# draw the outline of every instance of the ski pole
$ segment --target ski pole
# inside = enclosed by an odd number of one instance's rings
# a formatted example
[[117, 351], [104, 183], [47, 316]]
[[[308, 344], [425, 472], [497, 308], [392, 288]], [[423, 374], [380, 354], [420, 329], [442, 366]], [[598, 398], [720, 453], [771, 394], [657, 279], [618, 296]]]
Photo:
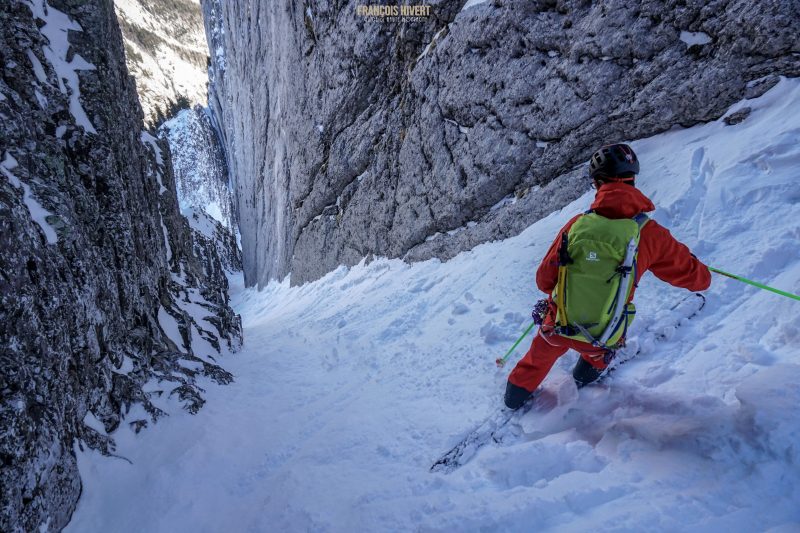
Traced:
[[531, 331], [535, 324], [533, 321], [527, 328], [522, 335], [516, 341], [511, 348], [507, 352], [504, 357], [496, 359], [496, 363], [499, 368], [502, 368], [507, 361], [508, 358], [519, 344], [528, 334]]
[[709, 266], [709, 270], [725, 276], [759, 288], [765, 290], [796, 300], [800, 301], [800, 296], [774, 288], [737, 275], [732, 274]]

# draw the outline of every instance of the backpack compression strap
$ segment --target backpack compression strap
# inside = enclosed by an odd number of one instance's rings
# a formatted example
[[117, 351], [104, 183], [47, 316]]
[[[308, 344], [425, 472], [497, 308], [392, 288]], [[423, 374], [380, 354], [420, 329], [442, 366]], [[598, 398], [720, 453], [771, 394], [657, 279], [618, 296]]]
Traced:
[[635, 267], [641, 230], [649, 218], [645, 213], [639, 213], [633, 219], [637, 224], [639, 232], [636, 236], [629, 241], [623, 263], [617, 269], [620, 275], [615, 311], [605, 330], [599, 339], [592, 339], [584, 329], [582, 332], [589, 339], [591, 339], [591, 343], [600, 347], [607, 348], [606, 344], [609, 339], [617, 329], [624, 318], [623, 315], [625, 311], [629, 294], [629, 285], [628, 280], [631, 275], [635, 276]]
[[561, 312], [557, 314], [559, 326], [566, 326], [569, 324], [566, 312], [566, 277], [567, 273], [566, 268], [568, 264], [573, 262], [568, 253], [568, 235], [566, 231], [562, 233], [561, 244], [559, 250], [559, 260], [557, 284], [557, 297], [556, 306]]
[[638, 214], [632, 218], [637, 224], [639, 228], [640, 233], [645, 224], [650, 220], [647, 214], [643, 213]]

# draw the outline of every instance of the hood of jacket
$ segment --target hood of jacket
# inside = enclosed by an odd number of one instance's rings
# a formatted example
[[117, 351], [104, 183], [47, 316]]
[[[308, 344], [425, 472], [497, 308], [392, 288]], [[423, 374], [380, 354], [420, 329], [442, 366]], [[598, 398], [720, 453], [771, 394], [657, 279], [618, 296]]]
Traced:
[[615, 219], [624, 218], [631, 218], [642, 212], [650, 212], [656, 209], [651, 200], [644, 195], [640, 190], [631, 185], [620, 183], [604, 183], [598, 190], [591, 208], [598, 214], [607, 218]]

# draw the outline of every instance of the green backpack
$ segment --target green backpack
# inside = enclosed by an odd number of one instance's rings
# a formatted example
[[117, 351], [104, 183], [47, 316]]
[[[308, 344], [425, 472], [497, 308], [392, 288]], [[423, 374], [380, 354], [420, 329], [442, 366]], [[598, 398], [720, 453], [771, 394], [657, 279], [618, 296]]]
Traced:
[[565, 337], [590, 343], [598, 347], [610, 349], [617, 348], [636, 312], [632, 303], [627, 303], [636, 278], [636, 260], [641, 229], [649, 219], [643, 212], [632, 219], [609, 219], [590, 211], [578, 218], [568, 231], [563, 233], [559, 254], [558, 284], [551, 295], [557, 306], [556, 323], [556, 332]]

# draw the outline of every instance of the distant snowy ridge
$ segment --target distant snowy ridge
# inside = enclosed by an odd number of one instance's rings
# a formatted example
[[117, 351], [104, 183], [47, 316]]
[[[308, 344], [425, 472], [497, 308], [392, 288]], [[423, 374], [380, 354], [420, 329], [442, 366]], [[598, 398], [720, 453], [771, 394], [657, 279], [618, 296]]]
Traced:
[[207, 101], [207, 83], [206, 60], [208, 52], [200, 7], [198, 0], [173, 0], [169, 2], [161, 2], [157, 0], [115, 0], [115, 8], [125, 42], [126, 61], [131, 74], [137, 79], [137, 87], [146, 122], [153, 123], [159, 111], [166, 112], [169, 103], [174, 102], [181, 96], [186, 97], [191, 104], [205, 105]]
[[160, 127], [158, 135], [167, 141], [175, 178], [177, 197], [181, 212], [195, 232], [195, 245], [214, 249], [222, 261], [223, 267], [229, 275], [242, 271], [242, 259], [239, 245], [238, 228], [232, 203], [232, 197], [224, 153], [206, 108], [196, 106], [192, 109], [183, 110]]
[[236, 227], [227, 167], [222, 147], [208, 113], [207, 109], [197, 106], [192, 109], [184, 110], [162, 125], [158, 132], [160, 136], [166, 138], [169, 143], [179, 202], [182, 211], [201, 209], [232, 231]]
[[[488, 445], [467, 465], [450, 475], [429, 474], [430, 463], [500, 405], [508, 370], [497, 372], [494, 362], [527, 325], [530, 307], [541, 294], [534, 288], [535, 269], [559, 228], [571, 217], [587, 209], [592, 191], [507, 240], [483, 244], [444, 263], [435, 259], [411, 265], [387, 258], [333, 271], [317, 281], [291, 288], [289, 280], [269, 283], [262, 292], [238, 289], [233, 303], [244, 319], [246, 346], [229, 366], [237, 381], [225, 390], [209, 385], [207, 398], [212, 407], [191, 418], [172, 405], [170, 422], [138, 435], [122, 426], [115, 437], [129, 464], [86, 452], [79, 456], [85, 484], [81, 504], [67, 531], [277, 530], [376, 531], [585, 531], [589, 530], [748, 531], [795, 531], [800, 525], [800, 338], [798, 302], [715, 275], [703, 312], [680, 328], [664, 328], [665, 341], [649, 345], [602, 384], [577, 391], [570, 375], [575, 353], [563, 356], [543, 385], [542, 408], [524, 416], [500, 446]], [[750, 106], [751, 114], [734, 127], [721, 120], [633, 142], [643, 168], [637, 184], [659, 207], [652, 215], [706, 262], [792, 292], [800, 293], [800, 230], [797, 170], [800, 166], [800, 79], [782, 80], [769, 93], [733, 106], [728, 113]], [[637, 316], [630, 336], [658, 326], [659, 311], [687, 294], [645, 275], [636, 294]], [[525, 352], [521, 346], [510, 365]]]

